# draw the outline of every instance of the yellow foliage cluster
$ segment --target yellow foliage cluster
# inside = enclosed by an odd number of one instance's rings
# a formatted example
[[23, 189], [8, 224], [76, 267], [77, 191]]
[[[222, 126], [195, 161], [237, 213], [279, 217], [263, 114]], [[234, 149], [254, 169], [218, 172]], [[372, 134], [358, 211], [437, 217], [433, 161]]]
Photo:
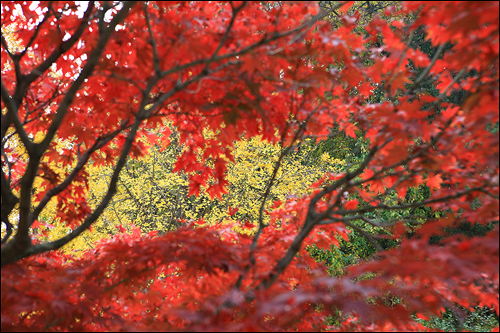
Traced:
[[[271, 144], [258, 137], [243, 139], [235, 143], [233, 153], [236, 162], [229, 164], [227, 178], [229, 183], [228, 192], [221, 200], [212, 199], [203, 189], [198, 197], [188, 196], [187, 175], [172, 172], [173, 164], [182, 148], [173, 143], [160, 153], [159, 146], [152, 147], [144, 157], [135, 160], [129, 159], [120, 176], [117, 192], [110, 201], [109, 205], [90, 231], [84, 232], [83, 236], [66, 245], [65, 250], [74, 254], [91, 247], [94, 242], [118, 232], [117, 226], [121, 225], [130, 230], [133, 225], [140, 227], [143, 232], [155, 230], [166, 232], [178, 226], [178, 219], [191, 220], [203, 219], [206, 223], [243, 223], [248, 222], [256, 224], [265, 191], [280, 153], [280, 146]], [[315, 154], [315, 145], [305, 141], [299, 148], [285, 157], [282, 162], [264, 208], [268, 211], [275, 200], [285, 202], [288, 195], [303, 194], [307, 192], [309, 185], [316, 181], [327, 172], [339, 172], [343, 169], [345, 162], [331, 157], [327, 152]], [[107, 191], [113, 168], [104, 166], [98, 168], [90, 166], [86, 170], [91, 178], [88, 196], [92, 209], [97, 206]], [[63, 225], [48, 231], [49, 239], [59, 238], [68, 231]], [[265, 213], [263, 221], [267, 222], [269, 218]], [[244, 230], [237, 227], [242, 232], [253, 232], [248, 229]], [[232, 217], [230, 213], [238, 210]], [[207, 132], [207, 136], [213, 135]]]
[[[228, 171], [228, 179], [230, 186], [228, 198], [229, 206], [240, 208], [237, 215], [246, 217], [250, 221], [257, 221], [262, 199], [274, 168], [280, 154], [280, 147], [263, 141], [258, 136], [249, 140], [241, 140], [236, 144], [234, 153], [236, 162]], [[344, 161], [331, 158], [328, 153], [313, 157], [314, 146], [305, 144], [299, 150], [285, 157], [277, 174], [276, 179], [271, 189], [270, 200], [266, 201], [265, 209], [269, 209], [275, 199], [285, 202], [288, 195], [302, 194], [307, 193], [309, 185], [316, 181], [327, 172], [339, 172]], [[210, 217], [208, 221], [214, 221]]]

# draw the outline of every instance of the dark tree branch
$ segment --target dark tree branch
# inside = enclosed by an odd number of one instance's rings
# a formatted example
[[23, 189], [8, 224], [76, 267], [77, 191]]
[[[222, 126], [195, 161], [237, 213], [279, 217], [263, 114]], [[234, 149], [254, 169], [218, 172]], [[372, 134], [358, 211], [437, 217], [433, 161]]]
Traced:
[[94, 8], [94, 2], [89, 2], [88, 7], [84, 15], [83, 20], [76, 32], [67, 40], [61, 43], [57, 49], [53, 51], [51, 55], [28, 75], [23, 75], [18, 78], [18, 84], [16, 87], [16, 91], [14, 95], [14, 99], [18, 102], [19, 105], [24, 94], [29, 85], [52, 66], [52, 64], [56, 62], [58, 58], [66, 52], [79, 40], [86, 28], [90, 20], [91, 14]]
[[[31, 255], [59, 248], [78, 236], [91, 225], [102, 213], [116, 189], [116, 183], [118, 175], [123, 166], [136, 134], [142, 120], [148, 118], [154, 109], [175, 93], [205, 76], [234, 64], [233, 62], [228, 62], [208, 72], [204, 71], [188, 80], [180, 82], [168, 92], [159, 96], [152, 107], [146, 111], [146, 106], [150, 102], [148, 98], [149, 94], [160, 78], [157, 74], [148, 84], [143, 93], [143, 98], [133, 126], [124, 146], [121, 156], [116, 166], [106, 195], [96, 210], [78, 227], [66, 236], [56, 241], [32, 246], [28, 232], [30, 223], [21, 223], [29, 211], [25, 206], [30, 204], [30, 197], [24, 201], [21, 195], [21, 212], [20, 223], [23, 227], [23, 232], [18, 231], [14, 240], [2, 247], [2, 265], [10, 263]], [[92, 71], [100, 55], [116, 24], [124, 18], [133, 3], [127, 3], [118, 15], [114, 17], [107, 30], [101, 36], [97, 46], [78, 78], [72, 86], [59, 106], [58, 111], [44, 140], [38, 145], [43, 152], [47, 149], [50, 142], [60, 124], [76, 92], [77, 88]], [[32, 184], [38, 167], [39, 160], [43, 154], [37, 153], [30, 161], [21, 185], [21, 194], [24, 188]], [[71, 181], [66, 179], [66, 187]], [[24, 239], [19, 235], [25, 235]], [[58, 190], [63, 190], [61, 186]]]
[[1, 180], [1, 196], [2, 200], [1, 205], [1, 222], [5, 223], [6, 227], [6, 234], [0, 243], [4, 244], [12, 234], [12, 225], [8, 219], [8, 216], [15, 206], [19, 201], [19, 200], [11, 191], [9, 183], [4, 174], [3, 168], [0, 169], [1, 175], [0, 182]]
[[[42, 20], [38, 25], [23, 51], [18, 55], [19, 59], [23, 57], [26, 53], [38, 35], [44, 23], [47, 22], [51, 15], [50, 14], [50, 10], [47, 10], [46, 14]], [[53, 2], [54, 1], [49, 1], [48, 6], [51, 7]]]
[[122, 131], [129, 127], [126, 121], [120, 128], [104, 137], [99, 138], [90, 149], [85, 152], [80, 158], [75, 167], [70, 174], [66, 177], [64, 181], [59, 184], [48, 191], [34, 210], [30, 217], [30, 226], [36, 220], [43, 209], [51, 199], [53, 197], [61, 192], [69, 186], [77, 175], [82, 169], [85, 165], [90, 157], [91, 154], [101, 148], [113, 139], [117, 135]]
[[335, 211], [334, 213], [339, 215], [356, 214], [360, 214], [374, 211], [379, 210], [398, 210], [403, 209], [414, 208], [424, 206], [431, 204], [436, 203], [447, 201], [453, 199], [459, 198], [472, 192], [476, 191], [480, 191], [484, 189], [484, 186], [481, 186], [468, 189], [467, 190], [458, 192], [454, 194], [437, 198], [426, 200], [419, 202], [408, 204], [399, 205], [393, 206], [383, 205], [371, 206], [356, 210], [343, 210]]
[[297, 253], [299, 252], [303, 242], [316, 225], [324, 219], [328, 218], [332, 209], [339, 203], [335, 202], [331, 207], [321, 214], [319, 216], [315, 211], [315, 204], [325, 195], [332, 192], [344, 184], [348, 184], [350, 180], [361, 174], [366, 167], [380, 149], [388, 143], [386, 140], [382, 145], [373, 147], [368, 155], [357, 169], [352, 172], [348, 173], [341, 179], [328, 186], [312, 198], [310, 203], [307, 216], [302, 229], [296, 237], [285, 255], [275, 266], [269, 275], [268, 278], [262, 281], [257, 288], [262, 288], [266, 289], [270, 287], [291, 262]]
[[395, 223], [400, 222], [409, 222], [415, 224], [421, 223], [420, 221], [403, 217], [386, 221], [383, 223], [379, 223], [376, 221], [369, 219], [363, 215], [354, 215], [352, 216], [345, 216], [341, 218], [330, 217], [330, 220], [324, 221], [317, 224], [320, 225], [328, 225], [328, 224], [341, 222], [341, 223], [353, 221], [357, 220], [361, 220], [375, 227], [383, 228], [392, 227]]
[[[178, 66], [169, 70], [163, 71], [161, 74], [162, 77], [194, 66], [227, 59], [236, 57], [246, 53], [262, 45], [267, 44], [274, 41], [301, 31], [310, 27], [317, 21], [322, 19], [327, 16], [330, 12], [325, 12], [317, 15], [307, 22], [294, 29], [281, 33], [274, 33], [271, 37], [267, 38], [266, 36], [258, 42], [257, 42], [242, 49], [241, 50], [219, 56], [194, 61], [184, 65]], [[347, 2], [341, 2], [335, 6], [332, 10], [339, 8]]]
[[346, 225], [350, 227], [358, 232], [368, 240], [378, 251], [382, 251], [384, 250], [382, 246], [380, 245], [376, 239], [366, 232], [361, 228], [347, 221], [343, 220], [341, 222]]
[[131, 148], [136, 134], [142, 120], [137, 119], [132, 126], [129, 134], [126, 140], [121, 154], [111, 178], [107, 193], [93, 213], [87, 217], [83, 223], [67, 235], [55, 241], [41, 244], [33, 245], [23, 249], [22, 251], [14, 252], [9, 245], [16, 243], [10, 242], [1, 248], [2, 256], [2, 266], [3, 266], [29, 256], [60, 248], [78, 236], [92, 225], [102, 213], [116, 191], [116, 185], [119, 178], [119, 174], [124, 165], [125, 165], [126, 159]]
[[434, 65], [436, 61], [437, 61], [444, 49], [445, 45], [446, 44], [441, 44], [440, 46], [434, 55], [434, 56], [429, 65], [416, 80], [413, 85], [409, 88], [408, 93], [409, 94], [416, 90], [427, 76]]
[[[12, 241], [1, 248], [2, 265], [18, 260], [27, 256], [31, 248], [31, 238], [28, 233], [31, 225], [30, 217], [31, 201], [31, 189], [38, 170], [40, 160], [56, 133], [77, 91], [86, 78], [92, 73], [104, 48], [112, 34], [117, 24], [125, 18], [134, 2], [128, 2], [123, 5], [122, 10], [114, 17], [106, 31], [100, 35], [98, 43], [81, 72], [78, 78], [73, 84], [63, 99], [43, 141], [39, 144], [34, 144], [28, 139], [26, 148], [30, 157], [26, 171], [21, 180], [19, 211], [19, 220], [18, 231]], [[21, 80], [16, 87], [16, 97], [11, 98], [2, 83], [2, 98], [9, 107], [8, 114], [14, 123], [22, 140], [24, 131], [17, 116], [19, 103], [15, 104], [16, 98], [20, 101], [30, 83], [42, 74], [60, 55], [68, 50], [80, 37], [87, 25], [87, 21], [93, 8], [94, 4], [90, 3], [82, 23], [76, 33], [67, 41], [62, 43], [59, 48], [55, 51], [33, 72]]]
[[[92, 73], [109, 39], [114, 31], [116, 26], [126, 17], [129, 11], [133, 6], [136, 3], [132, 1], [130, 2], [125, 2], [119, 13], [113, 18], [108, 27], [103, 33], [102, 31], [96, 47], [90, 56], [77, 79], [72, 85], [70, 89], [66, 92], [65, 96], [59, 105], [57, 111], [44, 139], [38, 146], [41, 153], [45, 152], [56, 133], [64, 118], [70, 105], [72, 102], [76, 93], [84, 82]], [[76, 35], [75, 33], [72, 37]], [[72, 39], [70, 38], [68, 42]]]
[[34, 147], [33, 142], [29, 138], [23, 127], [21, 122], [17, 115], [17, 112], [19, 108], [19, 104], [15, 102], [14, 98], [10, 96], [3, 82], [0, 83], [1, 89], [1, 97], [4, 104], [7, 109], [6, 120], [2, 114], [2, 140], [10, 124], [13, 124], [15, 129], [19, 136], [21, 141], [25, 147], [28, 152], [33, 151]]
[[157, 52], [156, 43], [154, 39], [149, 17], [147, 9], [147, 4], [143, 2], [143, 11], [145, 16], [145, 20], [148, 30], [150, 38], [150, 43], [152, 47], [153, 58], [153, 62], [156, 74], [156, 75], [160, 75], [161, 73], [160, 65], [159, 64], [159, 60]]
[[243, 8], [246, 4], [246, 2], [243, 2], [242, 5], [237, 8], [234, 7], [232, 2], [230, 2], [230, 3], [232, 10], [232, 16], [228, 26], [215, 51], [210, 59], [206, 65], [205, 70], [206, 71], [208, 70], [210, 65], [214, 60], [218, 53], [225, 43], [230, 33], [236, 19], [237, 15]]

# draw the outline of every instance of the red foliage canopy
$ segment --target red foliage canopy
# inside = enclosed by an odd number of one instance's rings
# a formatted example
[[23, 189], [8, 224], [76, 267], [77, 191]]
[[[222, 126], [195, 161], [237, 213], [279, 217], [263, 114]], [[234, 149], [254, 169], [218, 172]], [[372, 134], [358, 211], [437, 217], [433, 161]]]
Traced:
[[[330, 329], [353, 330], [425, 329], [409, 319], [411, 314], [431, 315], [455, 301], [466, 307], [479, 304], [498, 308], [498, 228], [483, 238], [448, 238], [444, 244], [429, 245], [429, 236], [461, 220], [485, 223], [498, 219], [498, 137], [491, 128], [498, 125], [498, 74], [499, 34], [498, 2], [404, 2], [400, 14], [418, 11], [418, 18], [411, 25], [374, 18], [365, 28], [364, 36], [354, 31], [359, 15], [344, 15], [349, 3], [338, 3], [342, 26], [334, 30], [316, 6], [310, 3], [286, 3], [265, 9], [260, 2], [150, 2], [145, 3], [125, 2], [89, 2], [87, 6], [68, 2], [2, 3], [1, 23], [2, 179], [2, 227], [7, 232], [2, 242], [2, 330], [313, 330], [326, 329], [325, 317], [341, 310], [343, 321]], [[189, 174], [190, 194], [197, 194], [204, 185], [213, 197], [225, 194], [227, 164], [232, 160], [231, 148], [240, 135], [257, 136], [281, 145], [285, 154], [304, 136], [327, 137], [335, 124], [349, 136], [370, 139], [369, 151], [358, 166], [343, 174], [326, 174], [310, 196], [289, 198], [284, 207], [270, 212], [271, 224], [260, 222], [256, 236], [239, 235], [226, 226], [196, 226], [191, 223], [163, 236], [122, 234], [100, 244], [79, 261], [54, 251], [78, 236], [96, 221], [114, 193], [118, 177], [128, 155], [141, 156], [147, 147], [135, 138], [146, 135], [150, 144], [168, 145], [170, 130], [162, 121], [171, 120], [186, 148], [174, 168]], [[305, 249], [307, 245], [335, 244], [335, 235], [346, 237], [351, 220], [360, 219], [373, 223], [363, 213], [424, 206], [447, 212], [446, 218], [427, 222], [412, 239], [404, 240], [398, 248], [378, 253], [375, 260], [355, 266], [346, 277], [332, 279]], [[42, 210], [54, 195], [58, 200], [59, 216], [73, 231], [56, 242], [35, 243], [30, 233]], [[87, 174], [84, 169], [90, 158], [96, 163], [115, 166], [107, 194], [93, 212], [86, 203]], [[437, 51], [433, 59], [408, 45], [413, 31], [422, 25]], [[403, 200], [409, 187], [426, 183], [432, 189], [430, 199], [409, 203]], [[18, 150], [4, 142], [15, 132], [29, 157], [29, 163], [21, 163]], [[430, 77], [436, 80], [439, 97], [421, 94], [420, 86]], [[442, 101], [455, 90], [464, 90], [465, 97], [459, 105]], [[390, 207], [379, 198], [396, 189], [401, 201]], [[34, 198], [32, 191], [35, 177], [44, 177], [44, 191]], [[64, 179], [56, 176], [50, 161], [69, 167]], [[5, 34], [13, 28], [20, 44], [15, 48]], [[375, 88], [385, 96], [380, 103], [369, 102]], [[55, 137], [69, 143], [63, 152], [56, 149]], [[384, 300], [398, 296], [404, 301], [389, 307]], [[216, 137], [204, 139], [202, 129], [214, 129]], [[374, 273], [374, 278], [353, 280], [366, 272]], [[401, 232], [401, 223], [393, 223], [395, 237]], [[419, 77], [413, 73], [416, 67], [425, 69]], [[359, 198], [347, 201], [346, 192]], [[444, 53], [446, 42], [452, 48]], [[42, 140], [33, 141], [42, 132]]]

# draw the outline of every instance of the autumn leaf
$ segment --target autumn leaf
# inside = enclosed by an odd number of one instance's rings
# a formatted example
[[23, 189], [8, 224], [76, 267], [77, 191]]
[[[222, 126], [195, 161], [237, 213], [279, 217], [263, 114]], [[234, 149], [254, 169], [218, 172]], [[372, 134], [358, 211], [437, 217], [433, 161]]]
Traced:
[[347, 201], [344, 206], [346, 210], [353, 210], [357, 208], [359, 203], [358, 200], [354, 199], [354, 200]]
[[434, 174], [436, 175], [427, 178], [426, 181], [426, 185], [430, 187], [431, 189], [440, 188], [442, 181], [441, 175], [438, 174]]

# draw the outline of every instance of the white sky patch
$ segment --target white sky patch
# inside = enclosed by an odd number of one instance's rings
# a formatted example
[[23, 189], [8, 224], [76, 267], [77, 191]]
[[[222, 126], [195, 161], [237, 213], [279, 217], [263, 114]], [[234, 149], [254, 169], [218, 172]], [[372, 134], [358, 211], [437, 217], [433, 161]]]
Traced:
[[[77, 12], [76, 10], [77, 15], [79, 18], [83, 18], [84, 14], [88, 7], [88, 1], [75, 1], [78, 7]], [[115, 12], [120, 10], [123, 6], [121, 2], [117, 4], [114, 10], [108, 10], [105, 15], [103, 20], [107, 23], [111, 22], [112, 16]]]
[[76, 13], [79, 18], [83, 18], [84, 14], [88, 7], [88, 1], [75, 1], [76, 4], [78, 8], [77, 7]]

